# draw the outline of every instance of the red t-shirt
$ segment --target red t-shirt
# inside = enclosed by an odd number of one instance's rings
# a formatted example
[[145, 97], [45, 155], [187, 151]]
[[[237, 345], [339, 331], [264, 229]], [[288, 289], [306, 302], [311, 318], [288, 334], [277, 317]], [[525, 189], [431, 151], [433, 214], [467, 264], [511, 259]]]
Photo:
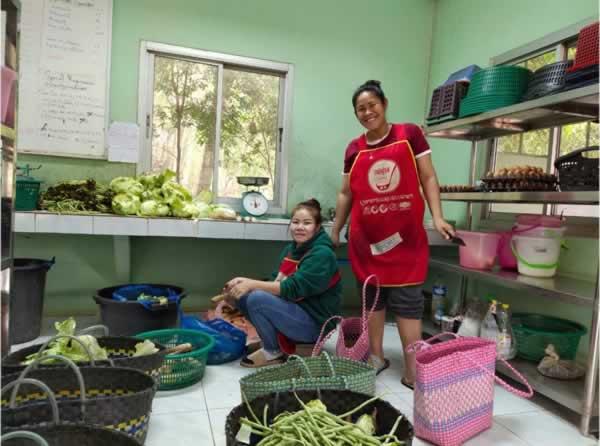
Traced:
[[[390, 131], [388, 135], [381, 141], [373, 145], [369, 144], [369, 148], [376, 148], [388, 145], [399, 140], [408, 140], [413, 151], [413, 156], [417, 159], [432, 152], [426, 140], [420, 127], [414, 124], [407, 123], [405, 124], [392, 124], [395, 128], [396, 132]], [[359, 136], [351, 141], [345, 151], [344, 164], [343, 174], [349, 173], [353, 163], [359, 151], [358, 144]], [[399, 138], [394, 138], [394, 133], [398, 134]]]

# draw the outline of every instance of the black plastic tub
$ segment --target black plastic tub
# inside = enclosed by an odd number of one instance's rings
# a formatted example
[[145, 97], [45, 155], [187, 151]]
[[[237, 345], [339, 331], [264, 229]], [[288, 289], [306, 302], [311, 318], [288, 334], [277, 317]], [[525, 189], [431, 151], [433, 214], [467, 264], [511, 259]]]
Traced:
[[10, 302], [9, 336], [11, 344], [18, 344], [30, 341], [40, 336], [46, 279], [46, 274], [55, 262], [54, 258], [50, 260], [27, 258], [15, 258], [14, 263], [14, 287]]
[[[173, 302], [167, 304], [153, 309], [148, 309], [136, 301], [120, 301], [113, 299], [113, 295], [114, 291], [120, 288], [131, 284], [126, 284], [100, 289], [94, 297], [95, 302], [100, 306], [101, 322], [109, 328], [111, 336], [132, 336], [147, 331], [170, 328], [174, 328], [178, 326], [178, 304]], [[157, 287], [170, 288], [176, 292], [180, 300], [187, 296], [183, 288], [170, 285], [158, 284], [142, 284]]]

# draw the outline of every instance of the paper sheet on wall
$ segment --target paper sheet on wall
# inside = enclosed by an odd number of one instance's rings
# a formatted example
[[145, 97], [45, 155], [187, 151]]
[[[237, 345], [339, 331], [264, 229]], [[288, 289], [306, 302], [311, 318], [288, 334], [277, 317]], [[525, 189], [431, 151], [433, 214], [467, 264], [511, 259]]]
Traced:
[[110, 126], [107, 134], [108, 156], [108, 160], [114, 162], [137, 163], [139, 151], [139, 128], [136, 123], [120, 122], [113, 122]]

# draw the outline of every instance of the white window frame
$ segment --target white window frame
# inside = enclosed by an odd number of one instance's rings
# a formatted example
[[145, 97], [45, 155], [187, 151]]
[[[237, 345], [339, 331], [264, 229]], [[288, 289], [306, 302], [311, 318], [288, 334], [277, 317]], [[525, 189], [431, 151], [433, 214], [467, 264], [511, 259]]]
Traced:
[[[288, 170], [289, 149], [291, 141], [291, 126], [294, 68], [293, 64], [215, 52], [150, 41], [142, 41], [140, 47], [139, 63], [138, 112], [137, 120], [140, 130], [139, 156], [136, 170], [138, 174], [149, 171], [152, 166], [152, 128], [154, 60], [155, 56], [162, 55], [192, 60], [196, 62], [218, 66], [217, 118], [213, 175], [213, 194], [218, 195], [218, 169], [221, 150], [220, 144], [223, 72], [224, 65], [235, 66], [249, 70], [258, 70], [266, 73], [270, 72], [281, 76], [280, 88], [279, 117], [278, 159], [276, 169], [276, 182], [273, 186], [273, 199], [269, 204], [269, 214], [284, 214], [287, 208]], [[241, 210], [241, 198], [215, 198], [217, 202], [229, 204], [237, 210]]]
[[[517, 48], [490, 59], [490, 65], [496, 65], [515, 64], [530, 59], [554, 49], [557, 53], [557, 60], [563, 60], [568, 50], [577, 39], [580, 29], [597, 21], [596, 17], [591, 17]], [[493, 212], [491, 203], [482, 207], [482, 223], [485, 228], [501, 229], [512, 224], [515, 220], [517, 213], [503, 212]], [[569, 225], [574, 229], [568, 233], [580, 235], [598, 235], [598, 217], [581, 217], [569, 216]], [[561, 127], [551, 127], [549, 141], [548, 170], [552, 170], [556, 159], [560, 154], [560, 145]], [[488, 163], [486, 163], [486, 172], [495, 168], [497, 153], [497, 138], [489, 140], [487, 147], [489, 151]], [[541, 215], [556, 215], [556, 205], [544, 204]], [[589, 139], [589, 123], [585, 139]]]

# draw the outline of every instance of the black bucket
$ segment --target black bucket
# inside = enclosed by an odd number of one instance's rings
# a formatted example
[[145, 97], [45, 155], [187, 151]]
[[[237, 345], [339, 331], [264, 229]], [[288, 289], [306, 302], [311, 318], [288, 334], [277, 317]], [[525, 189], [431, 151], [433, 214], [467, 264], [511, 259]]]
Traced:
[[47, 272], [55, 262], [54, 258], [48, 260], [25, 258], [15, 258], [14, 263], [14, 286], [10, 301], [9, 339], [12, 345], [30, 341], [40, 336], [46, 278]]
[[[103, 324], [109, 328], [111, 336], [132, 336], [147, 331], [170, 328], [174, 328], [178, 326], [178, 303], [171, 302], [156, 309], [148, 309], [136, 301], [121, 301], [113, 299], [113, 293], [118, 289], [122, 287], [132, 285], [128, 284], [99, 289], [94, 299], [100, 307], [101, 319]], [[143, 284], [155, 287], [170, 288], [178, 294], [179, 300], [183, 299], [186, 295], [183, 288], [170, 285], [156, 284]]]

